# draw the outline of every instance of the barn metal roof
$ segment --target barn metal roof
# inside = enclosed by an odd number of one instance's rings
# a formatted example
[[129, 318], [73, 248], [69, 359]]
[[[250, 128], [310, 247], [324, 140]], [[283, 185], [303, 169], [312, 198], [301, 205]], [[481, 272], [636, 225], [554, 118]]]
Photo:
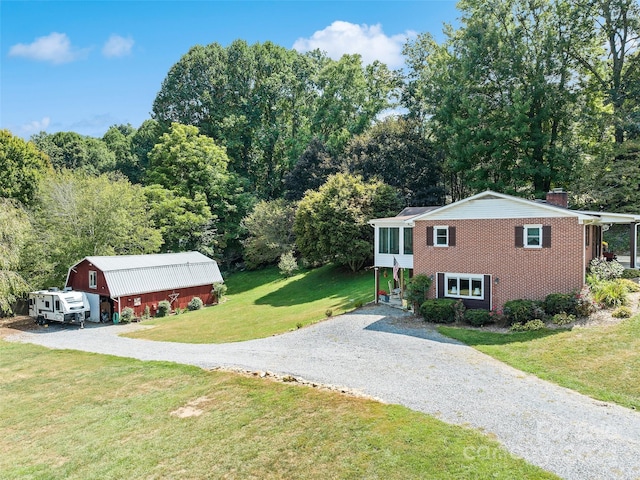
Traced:
[[211, 284], [223, 281], [217, 263], [213, 260], [198, 252], [183, 252], [177, 253], [112, 256], [89, 256], [84, 259], [103, 272], [112, 298], [129, 295], [191, 287]]

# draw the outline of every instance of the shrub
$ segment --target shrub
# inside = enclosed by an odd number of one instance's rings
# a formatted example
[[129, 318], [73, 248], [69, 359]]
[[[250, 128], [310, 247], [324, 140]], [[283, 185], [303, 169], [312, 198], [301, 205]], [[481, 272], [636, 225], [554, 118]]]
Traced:
[[622, 273], [621, 278], [627, 279], [638, 278], [640, 277], [640, 270], [637, 269], [625, 268]]
[[411, 278], [407, 283], [404, 294], [404, 297], [407, 301], [409, 305], [421, 305], [427, 298], [427, 294], [430, 287], [431, 287], [432, 281], [429, 277], [423, 274], [419, 274]]
[[612, 312], [612, 316], [615, 318], [627, 318], [631, 317], [632, 313], [631, 309], [629, 307], [625, 306], [621, 306], [617, 308]]
[[150, 309], [149, 305], [146, 305], [143, 312], [142, 319], [144, 320], [148, 320], [150, 317]]
[[606, 281], [599, 284], [594, 288], [592, 290], [593, 299], [598, 303], [603, 305], [609, 308], [618, 307], [627, 303], [628, 299], [627, 297], [628, 293], [626, 287], [621, 283], [614, 281]]
[[545, 326], [544, 322], [539, 319], [535, 319], [524, 322], [526, 323], [517, 322], [512, 325], [510, 329], [513, 332], [519, 332], [540, 330], [544, 328]]
[[454, 306], [456, 301], [452, 299], [431, 299], [424, 302], [420, 307], [420, 313], [427, 321], [431, 321], [437, 323], [453, 323], [455, 320], [455, 315]]
[[157, 318], [158, 317], [164, 317], [171, 313], [171, 305], [169, 301], [165, 300], [158, 302]]
[[363, 306], [363, 302], [362, 300], [358, 300], [354, 303], [354, 307], [357, 309], [362, 307]]
[[552, 323], [556, 324], [557, 325], [566, 325], [575, 322], [576, 318], [576, 316], [572, 314], [568, 314], [567, 312], [561, 312], [554, 315], [553, 315], [552, 319]]
[[591, 260], [589, 270], [590, 274], [594, 276], [598, 280], [611, 280], [620, 277], [624, 271], [624, 267], [619, 262], [615, 261], [610, 262], [603, 259], [595, 258]]
[[620, 284], [621, 285], [626, 289], [628, 293], [635, 293], [640, 292], [640, 285], [633, 281], [628, 279], [620, 278], [621, 279], [616, 279], [615, 282]]
[[469, 309], [464, 312], [464, 320], [471, 325], [476, 326], [482, 326], [493, 322], [494, 320], [491, 315], [491, 311], [480, 309]]
[[189, 302], [187, 306], [188, 310], [193, 311], [198, 310], [203, 308], [203, 302], [201, 298], [196, 296], [192, 298]]
[[299, 270], [299, 266], [294, 254], [293, 251], [289, 251], [281, 255], [278, 265], [279, 270], [282, 275], [286, 277], [292, 277], [296, 271]]
[[464, 321], [466, 308], [462, 300], [460, 299], [455, 302], [455, 303], [453, 307], [454, 311], [454, 321], [460, 323]]
[[222, 300], [227, 291], [227, 287], [224, 283], [220, 282], [214, 282], [212, 291], [216, 298], [218, 303]]
[[596, 311], [597, 311], [598, 307], [594, 300], [592, 296], [590, 287], [587, 285], [585, 285], [577, 296], [576, 299], [576, 315], [583, 317], [587, 317]]
[[577, 301], [576, 295], [570, 294], [553, 293], [546, 296], [543, 304], [546, 314], [552, 316], [564, 312], [568, 314], [575, 314]]
[[328, 319], [329, 318], [333, 316], [333, 312], [332, 309], [328, 309], [325, 311], [325, 315]]
[[129, 307], [124, 307], [121, 312], [120, 319], [123, 322], [131, 322], [134, 318], [134, 312], [133, 308]]
[[503, 313], [509, 325], [512, 325], [516, 323], [525, 323], [541, 316], [540, 308], [538, 303], [532, 300], [518, 299], [520, 300], [512, 300], [505, 303], [504, 306]]

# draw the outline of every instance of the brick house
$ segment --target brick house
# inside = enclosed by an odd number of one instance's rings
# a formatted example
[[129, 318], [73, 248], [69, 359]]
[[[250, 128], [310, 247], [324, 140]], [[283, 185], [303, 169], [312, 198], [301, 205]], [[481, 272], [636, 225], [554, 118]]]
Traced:
[[567, 206], [567, 192], [556, 190], [548, 193], [546, 201], [532, 201], [491, 191], [487, 191], [441, 207], [429, 207], [422, 211], [404, 211], [396, 217], [370, 220], [370, 224], [375, 228], [375, 247], [376, 289], [380, 284], [379, 271], [394, 267], [409, 270], [410, 274], [425, 274], [433, 280], [429, 298], [461, 298], [468, 308], [501, 308], [506, 301], [523, 298], [530, 299], [542, 299], [550, 293], [570, 293], [579, 290], [585, 284], [586, 270], [591, 260], [602, 255], [602, 231], [613, 223], [631, 224], [630, 264], [635, 267], [637, 255], [637, 226], [640, 221], [639, 215], [571, 210]]

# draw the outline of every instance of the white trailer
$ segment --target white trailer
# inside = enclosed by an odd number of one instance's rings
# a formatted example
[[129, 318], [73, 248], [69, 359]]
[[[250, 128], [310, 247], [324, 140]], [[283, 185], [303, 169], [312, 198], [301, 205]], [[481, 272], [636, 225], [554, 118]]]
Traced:
[[35, 322], [40, 325], [44, 325], [51, 321], [66, 323], [79, 324], [80, 328], [84, 328], [84, 322], [90, 315], [90, 305], [86, 293], [64, 289], [66, 290], [61, 291], [56, 288], [51, 289], [33, 292], [29, 293], [29, 316], [35, 319]]

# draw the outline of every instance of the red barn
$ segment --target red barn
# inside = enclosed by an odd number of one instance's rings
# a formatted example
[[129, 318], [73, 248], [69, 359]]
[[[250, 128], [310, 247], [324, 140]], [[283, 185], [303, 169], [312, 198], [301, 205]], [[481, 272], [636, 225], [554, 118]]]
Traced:
[[213, 260], [197, 252], [159, 254], [111, 256], [89, 256], [70, 268], [67, 277], [66, 286], [88, 294], [91, 307], [91, 320], [99, 322], [101, 312], [111, 318], [113, 312], [120, 313], [126, 307], [132, 308], [138, 317], [144, 313], [145, 307], [149, 306], [152, 316], [156, 312], [159, 302], [165, 300], [170, 301], [172, 309], [186, 307], [190, 300], [197, 296], [201, 298], [205, 304], [213, 304], [215, 299], [212, 290], [213, 283], [223, 281], [217, 263]]

